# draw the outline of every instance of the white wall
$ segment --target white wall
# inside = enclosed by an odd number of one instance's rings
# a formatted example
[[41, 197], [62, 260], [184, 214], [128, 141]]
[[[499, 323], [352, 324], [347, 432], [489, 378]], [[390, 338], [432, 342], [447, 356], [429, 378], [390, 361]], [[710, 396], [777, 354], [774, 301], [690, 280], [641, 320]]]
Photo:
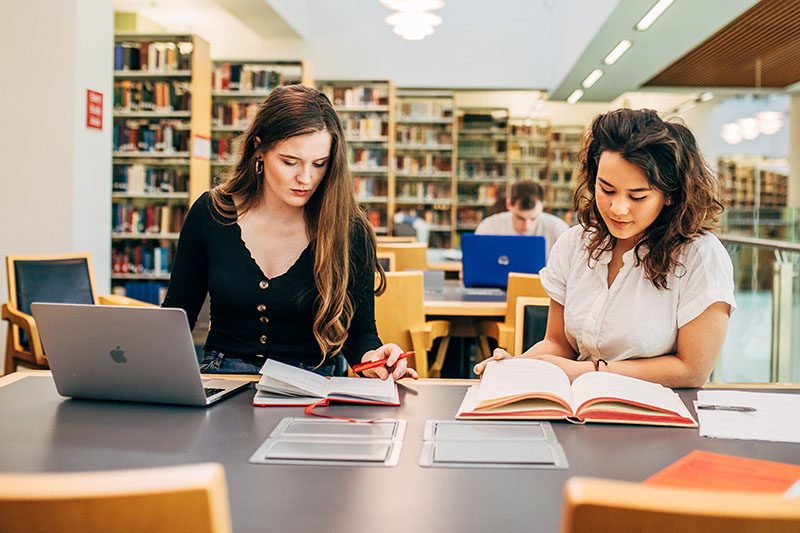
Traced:
[[[29, 0], [25, 2], [4, 2], [0, 21], [0, 55], [6, 76], [0, 87], [0, 115], [4, 118], [0, 132], [0, 158], [3, 162], [3, 176], [0, 180], [0, 255], [81, 252], [92, 253], [99, 292], [107, 292], [109, 285], [110, 242], [111, 136], [111, 51], [113, 40], [113, 12], [111, 3], [103, 0]], [[85, 130], [86, 88], [104, 92], [104, 129], [100, 132]], [[8, 301], [5, 266], [0, 269], [0, 301]], [[0, 347], [5, 345], [5, 327], [0, 332]]]

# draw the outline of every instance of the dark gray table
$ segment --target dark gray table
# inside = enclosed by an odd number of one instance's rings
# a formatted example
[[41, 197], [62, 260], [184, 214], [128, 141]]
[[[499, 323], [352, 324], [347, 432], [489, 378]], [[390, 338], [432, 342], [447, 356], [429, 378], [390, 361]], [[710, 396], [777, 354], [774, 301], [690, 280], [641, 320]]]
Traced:
[[[12, 472], [66, 471], [144, 467], [211, 461], [221, 462], [226, 470], [235, 532], [268, 531], [405, 531], [558, 531], [563, 485], [569, 476], [584, 475], [635, 481], [642, 480], [695, 449], [791, 463], [800, 463], [800, 445], [700, 438], [696, 429], [685, 429], [602, 424], [580, 426], [564, 422], [552, 422], [570, 464], [569, 470], [435, 469], [418, 467], [425, 419], [452, 419], [466, 389], [466, 385], [435, 381], [401, 384], [401, 408], [338, 405], [327, 410], [333, 414], [360, 417], [405, 418], [408, 425], [399, 466], [394, 468], [251, 465], [247, 460], [283, 416], [303, 416], [300, 408], [252, 408], [252, 393], [249, 389], [206, 409], [65, 399], [57, 395], [50, 375], [37, 375], [0, 383], [0, 412], [0, 470]], [[695, 390], [680, 391], [690, 407]]]

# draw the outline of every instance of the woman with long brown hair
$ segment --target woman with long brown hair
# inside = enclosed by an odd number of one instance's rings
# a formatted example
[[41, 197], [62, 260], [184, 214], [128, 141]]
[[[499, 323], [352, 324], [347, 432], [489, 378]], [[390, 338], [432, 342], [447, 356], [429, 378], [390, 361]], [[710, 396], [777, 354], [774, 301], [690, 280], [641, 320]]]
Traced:
[[[546, 268], [540, 272], [542, 284], [551, 298], [545, 338], [521, 355], [542, 359], [560, 366], [572, 380], [585, 372], [612, 372], [658, 383], [670, 387], [698, 387], [707, 380], [723, 345], [730, 314], [735, 309], [733, 269], [729, 256], [719, 240], [710, 232], [722, 210], [716, 178], [704, 161], [691, 132], [682, 124], [663, 121], [654, 110], [619, 109], [597, 116], [586, 135], [580, 161], [580, 177], [573, 201], [579, 223], [561, 236], [553, 248]], [[492, 359], [510, 357], [506, 350], [497, 349]], [[486, 362], [476, 365], [475, 372], [481, 374]]]
[[313, 88], [296, 85], [275, 88], [259, 109], [244, 137], [241, 159], [220, 184], [194, 202], [182, 229], [164, 306], [184, 308], [193, 327], [207, 293], [211, 296], [211, 325], [200, 370], [210, 373], [257, 373], [268, 357], [330, 376], [334, 370], [334, 358], [341, 352], [350, 364], [389, 357], [386, 365], [365, 371], [367, 377], [417, 377], [403, 359], [397, 361], [402, 349], [393, 344], [381, 345], [374, 321], [375, 274], [379, 274], [378, 292], [385, 286], [385, 276], [377, 261], [374, 232], [355, 199], [347, 159], [347, 150], [341, 121], [326, 96]]

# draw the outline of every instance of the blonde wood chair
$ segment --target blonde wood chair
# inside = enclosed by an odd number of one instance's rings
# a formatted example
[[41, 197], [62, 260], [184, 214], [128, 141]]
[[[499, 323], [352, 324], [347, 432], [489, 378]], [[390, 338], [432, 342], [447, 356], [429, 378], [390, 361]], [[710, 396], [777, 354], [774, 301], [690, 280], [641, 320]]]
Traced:
[[[383, 343], [396, 343], [405, 350], [412, 350], [416, 351], [412, 366], [416, 369], [420, 377], [439, 377], [449, 343], [450, 322], [446, 321], [426, 321], [423, 302], [424, 298], [423, 277], [422, 272], [386, 272], [386, 291], [375, 299], [375, 314], [378, 333]], [[429, 369], [428, 352], [437, 338], [441, 338], [434, 365]]]
[[727, 533], [795, 533], [800, 531], [800, 501], [769, 494], [726, 491], [716, 491], [642, 485], [637, 483], [578, 477], [569, 479], [564, 490], [564, 503], [560, 533], [635, 532]]
[[232, 530], [225, 473], [222, 465], [215, 463], [198, 464], [128, 470], [55, 473], [14, 473], [0, 474], [0, 531], [7, 533], [46, 533], [61, 531], [89, 533], [114, 532], [122, 533], [131, 532], [164, 533], [189, 530], [193, 533], [226, 533]]
[[[530, 346], [525, 346], [525, 308], [530, 307], [544, 308], [546, 311], [550, 303], [550, 298], [540, 297], [518, 297], [516, 300], [515, 323], [515, 338], [513, 355], [518, 355], [524, 352]], [[546, 329], [546, 320], [544, 325]], [[535, 326], [541, 326], [540, 323]]]
[[378, 261], [383, 267], [385, 272], [396, 271], [396, 254], [393, 252], [377, 252], [377, 257]]
[[30, 303], [37, 301], [113, 305], [153, 306], [148, 303], [118, 295], [97, 296], [90, 254], [64, 254], [60, 255], [12, 255], [6, 257], [9, 301], [0, 307], [0, 317], [8, 322], [6, 345], [5, 375], [15, 371], [18, 366], [37, 369], [48, 369], [47, 359], [42, 347], [35, 321], [30, 313]]
[[376, 238], [378, 244], [385, 243], [416, 243], [417, 241], [416, 237], [412, 236], [395, 236], [378, 235]]
[[407, 270], [425, 270], [428, 268], [427, 261], [427, 244], [421, 243], [409, 243], [397, 242], [393, 243], [381, 242], [377, 242], [377, 253], [391, 252], [395, 254], [396, 260], [396, 270], [400, 272]]
[[499, 347], [511, 352], [514, 347], [516, 319], [516, 304], [517, 298], [523, 296], [549, 298], [543, 288], [538, 274], [526, 274], [511, 272], [508, 277], [506, 312], [503, 322], [487, 321], [481, 321], [478, 325], [481, 352], [483, 358], [490, 356], [486, 336], [496, 339]]

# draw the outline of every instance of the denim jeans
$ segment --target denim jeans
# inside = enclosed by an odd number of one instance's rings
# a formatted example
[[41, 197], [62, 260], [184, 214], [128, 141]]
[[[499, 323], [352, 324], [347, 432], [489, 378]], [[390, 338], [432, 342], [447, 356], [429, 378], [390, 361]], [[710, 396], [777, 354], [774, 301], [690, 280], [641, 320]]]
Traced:
[[[200, 364], [200, 369], [201, 373], [210, 374], [258, 374], [262, 366], [251, 363], [215, 350], [206, 350]], [[334, 371], [334, 364], [332, 361], [325, 363], [316, 369], [314, 365], [308, 365], [301, 363], [295, 365], [323, 376], [332, 376]]]

